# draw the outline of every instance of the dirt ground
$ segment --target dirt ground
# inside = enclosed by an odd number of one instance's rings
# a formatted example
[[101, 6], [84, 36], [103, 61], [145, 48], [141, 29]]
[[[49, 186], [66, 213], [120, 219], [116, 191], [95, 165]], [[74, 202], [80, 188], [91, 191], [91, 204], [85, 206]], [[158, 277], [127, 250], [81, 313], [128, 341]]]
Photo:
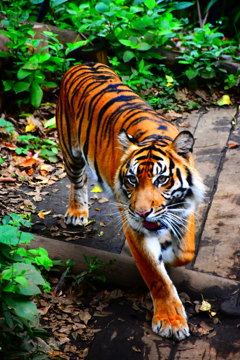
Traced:
[[163, 339], [153, 333], [150, 326], [151, 322], [152, 307], [151, 300], [146, 292], [132, 291], [123, 291], [119, 289], [104, 290], [100, 291], [86, 292], [81, 297], [65, 296], [63, 291], [60, 296], [46, 298], [41, 311], [51, 302], [51, 307], [42, 318], [42, 323], [52, 334], [52, 338], [47, 342], [57, 349], [50, 358], [76, 360], [81, 359], [94, 360], [109, 359], [123, 360], [138, 360], [142, 359], [154, 360], [163, 359], [174, 360], [179, 359], [183, 360], [192, 359], [197, 360], [204, 359], [238, 360], [240, 352], [240, 339], [239, 334], [240, 318], [227, 316], [220, 311], [218, 299], [207, 299], [211, 307], [211, 311], [199, 311], [202, 300], [197, 296], [195, 301], [193, 296], [189, 297], [186, 293], [179, 293], [187, 310], [191, 334], [190, 338], [179, 343], [169, 339]]

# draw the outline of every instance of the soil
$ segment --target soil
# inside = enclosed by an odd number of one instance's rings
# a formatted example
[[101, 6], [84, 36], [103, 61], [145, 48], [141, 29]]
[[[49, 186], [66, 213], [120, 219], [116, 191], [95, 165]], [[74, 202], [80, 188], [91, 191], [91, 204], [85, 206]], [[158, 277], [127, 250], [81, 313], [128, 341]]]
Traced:
[[[151, 331], [151, 321], [152, 305], [151, 300], [147, 292], [131, 291], [125, 291], [118, 289], [90, 290], [83, 287], [77, 288], [74, 284], [74, 293], [70, 294], [61, 290], [53, 297], [47, 295], [42, 305], [49, 307], [46, 314], [42, 316], [42, 325], [51, 332], [53, 337], [47, 342], [59, 349], [52, 353], [51, 358], [75, 360], [81, 359], [94, 360], [109, 360], [113, 358], [117, 360], [141, 360], [156, 360], [161, 359], [165, 360], [210, 359], [239, 360], [240, 348], [240, 318], [228, 316], [221, 313], [218, 299], [205, 299], [211, 306], [210, 311], [200, 311], [202, 300], [191, 298], [185, 293], [179, 293], [187, 311], [191, 334], [190, 338], [179, 343], [169, 339], [162, 339]], [[39, 310], [44, 312], [44, 306]]]

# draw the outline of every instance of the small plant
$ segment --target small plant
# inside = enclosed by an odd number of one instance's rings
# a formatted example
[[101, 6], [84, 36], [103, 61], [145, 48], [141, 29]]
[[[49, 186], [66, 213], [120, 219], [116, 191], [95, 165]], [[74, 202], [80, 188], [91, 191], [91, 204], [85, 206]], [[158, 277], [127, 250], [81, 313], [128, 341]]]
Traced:
[[19, 135], [17, 138], [17, 142], [19, 146], [16, 148], [15, 152], [20, 155], [21, 154], [26, 154], [30, 151], [35, 150], [40, 150], [40, 151], [39, 155], [43, 158], [49, 161], [54, 163], [58, 161], [57, 155], [58, 153], [58, 149], [57, 145], [53, 140], [49, 139], [42, 139], [33, 135], [29, 134], [31, 135]]
[[43, 337], [47, 335], [38, 325], [38, 320], [39, 316], [37, 308], [32, 298], [42, 291], [50, 291], [50, 286], [41, 273], [44, 270], [49, 270], [53, 265], [53, 261], [49, 258], [45, 249], [26, 249], [23, 245], [29, 244], [34, 235], [21, 231], [20, 226], [28, 227], [32, 226], [27, 218], [17, 214], [3, 217], [0, 227], [0, 260], [1, 264], [0, 271], [0, 327], [1, 331], [0, 344], [0, 354], [9, 358], [20, 359], [42, 359], [39, 356], [42, 352], [33, 340], [37, 336]]
[[73, 282], [74, 286], [84, 285], [91, 286], [97, 283], [98, 282], [106, 282], [107, 278], [106, 274], [109, 270], [109, 268], [115, 261], [115, 259], [111, 260], [108, 262], [106, 262], [100, 259], [96, 256], [95, 256], [91, 258], [87, 256], [83, 255], [84, 259], [87, 265], [87, 270], [81, 272], [80, 274], [76, 275], [71, 274], [71, 269], [74, 264], [72, 262], [68, 263], [66, 271], [64, 272], [62, 277], [69, 277], [73, 279]]
[[10, 121], [5, 120], [4, 118], [0, 118], [0, 130], [1, 128], [5, 129], [5, 131], [11, 135], [13, 134], [15, 129], [13, 125]]

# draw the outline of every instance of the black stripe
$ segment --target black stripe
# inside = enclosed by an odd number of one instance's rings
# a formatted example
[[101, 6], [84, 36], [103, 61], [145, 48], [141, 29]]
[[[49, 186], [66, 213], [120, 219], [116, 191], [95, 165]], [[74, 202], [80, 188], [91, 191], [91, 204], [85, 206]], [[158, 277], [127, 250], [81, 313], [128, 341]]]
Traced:
[[190, 186], [194, 185], [193, 184], [192, 179], [192, 175], [190, 171], [186, 166], [185, 169], [187, 173], [187, 181]]
[[177, 176], [181, 184], [181, 188], [183, 185], [183, 183], [181, 173], [179, 169], [180, 168], [177, 168], [176, 173]]

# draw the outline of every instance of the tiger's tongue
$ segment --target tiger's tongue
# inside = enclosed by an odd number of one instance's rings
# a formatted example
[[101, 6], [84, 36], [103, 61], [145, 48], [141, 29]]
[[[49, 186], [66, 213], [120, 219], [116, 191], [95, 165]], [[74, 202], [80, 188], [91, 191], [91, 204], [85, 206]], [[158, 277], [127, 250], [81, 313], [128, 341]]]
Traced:
[[160, 222], [149, 222], [145, 220], [144, 222], [143, 220], [143, 225], [146, 229], [151, 230], [156, 230], [160, 228], [161, 226]]

